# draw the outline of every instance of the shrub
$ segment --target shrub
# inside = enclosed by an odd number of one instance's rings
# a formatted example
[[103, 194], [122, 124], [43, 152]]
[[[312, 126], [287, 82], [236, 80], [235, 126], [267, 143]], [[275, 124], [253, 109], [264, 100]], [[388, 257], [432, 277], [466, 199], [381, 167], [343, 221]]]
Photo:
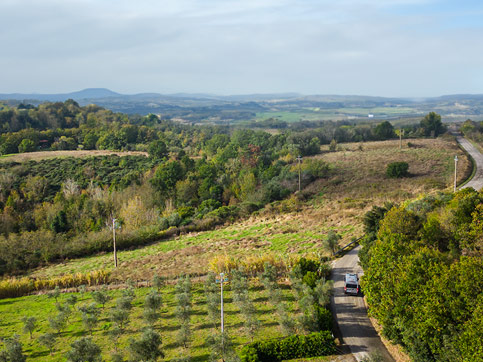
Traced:
[[318, 270], [320, 266], [320, 262], [317, 262], [319, 261], [313, 259], [309, 259], [302, 257], [293, 265], [293, 270], [296, 275], [300, 278], [304, 278], [305, 275], [309, 272], [317, 273]]
[[94, 343], [92, 339], [88, 337], [83, 337], [76, 340], [71, 344], [71, 350], [66, 353], [67, 361], [74, 362], [101, 362], [102, 360], [100, 347]]
[[290, 359], [330, 355], [336, 353], [334, 339], [330, 331], [323, 331], [303, 336], [295, 335], [281, 339], [273, 339], [262, 341], [257, 341], [249, 344], [242, 348], [240, 357], [242, 362], [270, 362], [286, 360]]
[[164, 354], [161, 349], [162, 341], [161, 336], [155, 331], [151, 329], [146, 329], [142, 334], [140, 338], [136, 340], [137, 339], [130, 338], [129, 343], [128, 349], [131, 355], [130, 361], [156, 361], [160, 358], [164, 358]]
[[389, 164], [388, 163], [386, 170], [386, 175], [390, 178], [401, 178], [407, 176], [408, 176], [408, 170], [409, 166], [407, 162], [394, 162]]
[[14, 336], [13, 338], [8, 338], [3, 341], [5, 348], [0, 351], [0, 361], [13, 362], [26, 362], [26, 357], [23, 353], [22, 348], [22, 344], [18, 341], [18, 336]]

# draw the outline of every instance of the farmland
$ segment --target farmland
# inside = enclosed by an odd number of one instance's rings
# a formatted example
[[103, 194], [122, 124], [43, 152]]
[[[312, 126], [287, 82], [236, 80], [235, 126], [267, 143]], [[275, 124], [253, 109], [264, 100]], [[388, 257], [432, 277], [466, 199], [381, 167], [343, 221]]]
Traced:
[[[153, 330], [161, 335], [163, 352], [170, 361], [190, 355], [194, 361], [207, 361], [211, 352], [207, 337], [215, 334], [217, 323], [208, 322], [209, 310], [205, 287], [209, 272], [228, 272], [230, 280], [237, 269], [248, 274], [248, 293], [242, 298], [235, 294], [231, 280], [226, 287], [226, 325], [237, 353], [252, 341], [287, 334], [269, 291], [259, 274], [268, 265], [277, 266], [277, 285], [284, 306], [285, 320], [297, 321], [293, 331], [300, 335], [328, 329], [327, 298], [313, 304], [317, 293], [330, 290], [330, 284], [325, 285], [326, 272], [315, 272], [298, 284], [288, 275], [303, 258], [317, 261], [330, 259], [333, 251], [326, 243], [331, 234], [341, 246], [363, 235], [363, 216], [376, 205], [399, 204], [423, 194], [450, 190], [452, 184], [454, 154], [460, 156], [459, 184], [471, 173], [471, 163], [450, 136], [404, 140], [401, 145], [395, 140], [321, 144], [331, 125], [312, 136], [311, 132], [270, 134], [248, 130], [237, 130], [230, 134], [218, 134], [211, 128], [187, 128], [181, 131], [174, 124], [164, 124], [148, 144], [138, 144], [134, 135], [122, 148], [149, 149], [149, 154], [97, 151], [64, 151], [73, 153], [32, 154], [35, 159], [23, 159], [28, 152], [3, 158], [2, 195], [4, 233], [0, 240], [4, 253], [0, 258], [3, 275], [15, 277], [3, 280], [17, 298], [0, 300], [1, 339], [18, 334], [30, 361], [61, 361], [75, 339], [89, 335], [101, 349], [105, 360], [110, 360], [113, 352], [112, 332], [116, 324], [112, 316], [128, 293], [133, 296], [129, 310], [129, 325], [119, 339], [118, 350], [127, 351], [142, 334], [145, 326], [147, 296], [152, 294], [153, 277], [160, 276], [166, 282], [161, 291], [163, 304]], [[387, 122], [372, 128], [340, 127], [348, 137], [393, 138], [393, 127]], [[183, 275], [191, 275], [192, 287], [189, 292], [192, 304], [187, 321], [180, 320], [178, 286]], [[387, 164], [407, 161], [409, 174], [402, 178], [389, 178], [386, 174]], [[113, 217], [122, 221], [116, 230], [119, 266], [114, 269], [111, 245]], [[124, 135], [103, 128], [97, 145], [116, 144]], [[35, 315], [38, 321], [32, 339], [22, 331], [22, 318]], [[57, 339], [52, 354], [35, 338], [54, 331]], [[110, 300], [104, 307], [92, 304], [94, 295], [105, 289], [100, 284], [105, 281]], [[15, 133], [4, 139], [20, 141], [19, 150], [34, 145]], [[58, 297], [59, 305], [52, 298], [54, 283], [68, 287]], [[146, 140], [145, 127], [126, 126], [122, 131], [142, 134]], [[55, 315], [67, 318], [69, 323], [55, 332]], [[307, 327], [307, 317], [318, 318], [317, 327]], [[179, 332], [189, 330], [189, 337], [180, 343]], [[308, 292], [300, 293], [302, 283], [310, 286]], [[81, 290], [84, 279], [88, 281], [88, 292]], [[413, 135], [423, 134], [424, 129], [413, 128]], [[84, 129], [72, 133], [80, 140]], [[50, 291], [30, 286], [49, 285]], [[303, 155], [302, 163], [297, 164], [295, 155]], [[302, 191], [297, 192], [299, 172]], [[205, 140], [194, 148], [196, 138]], [[90, 280], [96, 275], [103, 277], [96, 282]], [[20, 283], [30, 284], [23, 292]], [[322, 284], [315, 286], [314, 274]]]
[[[33, 334], [34, 339], [30, 340], [29, 335], [22, 335], [21, 339], [29, 361], [65, 361], [64, 356], [74, 340], [85, 334], [89, 335], [82, 324], [80, 311], [74, 309], [69, 319], [69, 325], [62, 331], [55, 346], [54, 355], [50, 355], [48, 349], [39, 344], [36, 337], [49, 331], [48, 317], [56, 314], [55, 300], [45, 295], [40, 295], [11, 299], [0, 300], [1, 315], [0, 328], [0, 339], [15, 334], [21, 334], [22, 328], [21, 316], [37, 316], [38, 326]], [[198, 283], [193, 286], [192, 296], [193, 306], [191, 316], [192, 342], [189, 349], [193, 361], [207, 361], [210, 352], [209, 347], [204, 341], [218, 329], [219, 325], [214, 326], [209, 322], [203, 284]], [[178, 322], [175, 316], [176, 305], [174, 287], [168, 285], [162, 289], [161, 293], [163, 300], [160, 319], [156, 326], [156, 330], [163, 336], [162, 348], [166, 355], [166, 360], [173, 360], [178, 357], [183, 357], [184, 349], [177, 346], [176, 337], [178, 329]], [[268, 301], [267, 293], [259, 283], [254, 283], [250, 292], [261, 326], [255, 337], [269, 335], [274, 337], [283, 335], [277, 322], [273, 317], [274, 308]], [[103, 308], [99, 318], [99, 323], [92, 333], [94, 339], [104, 352], [104, 360], [110, 360], [109, 354], [113, 352], [111, 339], [108, 332], [113, 327], [108, 318], [108, 311], [114, 308], [116, 299], [121, 295], [121, 290], [114, 290], [107, 293], [113, 299]], [[226, 329], [233, 338], [237, 349], [247, 341], [243, 328], [243, 322], [240, 315], [239, 310], [233, 302], [232, 291], [225, 291], [225, 321]], [[119, 343], [119, 349], [122, 350], [127, 346], [129, 338], [137, 336], [144, 323], [142, 317], [144, 300], [151, 288], [139, 288], [135, 290], [136, 297], [133, 302], [133, 309], [131, 313], [131, 321]], [[72, 294], [78, 297], [76, 307], [94, 302], [90, 292], [62, 294], [58, 299], [59, 303], [64, 303]], [[291, 313], [298, 313], [298, 306], [290, 289], [283, 288], [283, 298]], [[97, 306], [101, 311], [101, 305]]]
[[[211, 261], [217, 255], [235, 255], [239, 258], [265, 253], [277, 255], [310, 253], [327, 255], [322, 248], [322, 241], [331, 229], [342, 235], [341, 244], [349, 242], [351, 238], [362, 236], [362, 216], [374, 205], [381, 205], [388, 201], [400, 202], [423, 193], [446, 189], [452, 185], [452, 167], [454, 154], [458, 154], [461, 159], [460, 169], [469, 171], [470, 163], [453, 141], [435, 140], [416, 140], [413, 147], [399, 151], [397, 141], [346, 144], [340, 145], [341, 150], [317, 156], [334, 165], [330, 176], [307, 186], [305, 191], [310, 199], [306, 202], [293, 198], [270, 205], [251, 217], [211, 231], [182, 235], [138, 249], [119, 252], [120, 266], [113, 273], [114, 280], [122, 281], [128, 278], [141, 281], [150, 279], [155, 271], [162, 275], [173, 277], [179, 273], [205, 273]], [[30, 275], [34, 277], [57, 276], [74, 272], [102, 269], [112, 269], [112, 257], [109, 253], [69, 261], [36, 270]], [[406, 160], [410, 165], [411, 177], [402, 179], [387, 179], [383, 165], [397, 160]], [[460, 172], [460, 183], [465, 177], [465, 172]]]

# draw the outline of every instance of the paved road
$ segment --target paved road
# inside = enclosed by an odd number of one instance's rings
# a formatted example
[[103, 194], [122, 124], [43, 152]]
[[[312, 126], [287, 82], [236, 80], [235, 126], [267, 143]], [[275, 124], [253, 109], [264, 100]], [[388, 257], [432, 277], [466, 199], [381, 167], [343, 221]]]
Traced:
[[471, 187], [478, 191], [483, 188], [483, 156], [476, 147], [475, 147], [467, 140], [461, 136], [457, 136], [456, 138], [458, 142], [473, 158], [476, 164], [476, 172], [472, 180], [460, 188], [464, 188]]
[[331, 300], [333, 309], [344, 344], [348, 346], [358, 362], [370, 353], [376, 351], [380, 353], [386, 362], [390, 362], [395, 361], [388, 352], [371, 323], [367, 315], [367, 311], [362, 296], [344, 295], [344, 275], [347, 273], [353, 273], [362, 274], [362, 270], [358, 263], [359, 258], [357, 254], [361, 247], [360, 245], [349, 252], [343, 257], [336, 260], [333, 266], [332, 273], [332, 278], [334, 281], [334, 295]]

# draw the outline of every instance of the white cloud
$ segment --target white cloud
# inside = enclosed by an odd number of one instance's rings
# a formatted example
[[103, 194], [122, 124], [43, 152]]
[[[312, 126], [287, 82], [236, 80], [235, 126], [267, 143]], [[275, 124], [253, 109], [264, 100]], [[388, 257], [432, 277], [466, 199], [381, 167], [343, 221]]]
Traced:
[[452, 22], [457, 12], [428, 12], [435, 0], [397, 0], [393, 1], [363, 0], [318, 1], [312, 0], [167, 0], [163, 1], [75, 0], [3, 0], [0, 4], [0, 40], [4, 51], [0, 60], [0, 65], [4, 71], [0, 92], [63, 91], [92, 86], [103, 86], [127, 93], [150, 91], [191, 91], [228, 93], [292, 91], [307, 93], [351, 93], [385, 95], [432, 95], [462, 91], [481, 92], [481, 85], [470, 79], [469, 74], [481, 74], [483, 51], [475, 46], [483, 34], [481, 27], [465, 25], [466, 10], [458, 15], [463, 18]]

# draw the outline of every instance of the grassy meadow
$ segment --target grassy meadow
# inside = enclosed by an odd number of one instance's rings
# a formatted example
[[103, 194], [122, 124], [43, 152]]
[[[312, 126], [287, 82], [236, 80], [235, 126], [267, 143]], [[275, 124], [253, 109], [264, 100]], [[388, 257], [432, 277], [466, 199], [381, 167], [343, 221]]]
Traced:
[[[454, 155], [458, 154], [460, 161], [459, 183], [470, 173], [471, 164], [453, 140], [422, 140], [412, 140], [413, 147], [408, 148], [407, 142], [403, 142], [403, 149], [399, 150], [397, 141], [341, 144], [337, 152], [326, 152], [315, 157], [321, 158], [331, 164], [330, 176], [306, 186], [303, 192], [309, 198], [306, 202], [293, 198], [270, 205], [247, 219], [209, 231], [182, 235], [138, 249], [118, 252], [120, 266], [113, 271], [112, 253], [104, 254], [66, 261], [33, 271], [29, 276], [42, 278], [101, 269], [111, 270], [113, 281], [121, 283], [128, 278], [139, 282], [150, 280], [155, 273], [172, 278], [182, 273], [205, 274], [210, 267], [210, 261], [221, 254], [240, 259], [266, 254], [280, 256], [311, 254], [320, 255], [329, 255], [322, 247], [322, 241], [330, 230], [335, 231], [342, 236], [340, 244], [348, 243], [351, 239], [362, 235], [362, 217], [374, 205], [381, 205], [388, 201], [401, 202], [427, 192], [450, 189], [453, 183]], [[405, 161], [409, 163], [410, 177], [399, 179], [388, 179], [385, 175], [386, 164], [396, 161]]]

